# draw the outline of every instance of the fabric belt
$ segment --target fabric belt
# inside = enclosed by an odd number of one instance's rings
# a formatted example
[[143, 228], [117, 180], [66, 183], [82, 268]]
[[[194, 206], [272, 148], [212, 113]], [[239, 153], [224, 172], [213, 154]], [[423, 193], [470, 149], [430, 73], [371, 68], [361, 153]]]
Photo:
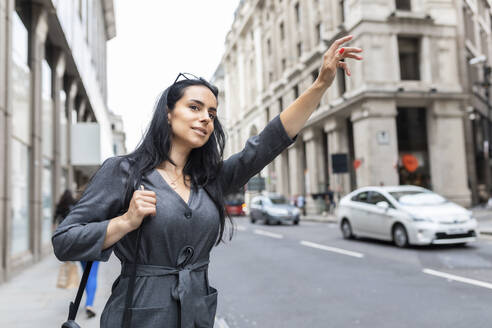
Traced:
[[[141, 264], [136, 264], [136, 277], [149, 277], [173, 275], [178, 276], [177, 282], [171, 293], [173, 299], [178, 301], [180, 309], [180, 328], [192, 328], [194, 324], [194, 315], [196, 312], [194, 308], [196, 303], [192, 298], [191, 272], [195, 272], [204, 271], [208, 268], [209, 260], [205, 260], [191, 264], [186, 264], [192, 256], [192, 252], [185, 250], [187, 254], [178, 258], [178, 266], [176, 267]], [[132, 266], [135, 264], [129, 263], [123, 263], [121, 275], [123, 277], [130, 277]]]

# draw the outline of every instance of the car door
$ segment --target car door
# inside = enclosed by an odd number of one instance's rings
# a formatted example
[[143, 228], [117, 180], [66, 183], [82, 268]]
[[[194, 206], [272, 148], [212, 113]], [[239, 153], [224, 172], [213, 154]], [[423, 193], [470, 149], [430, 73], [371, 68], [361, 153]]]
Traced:
[[[391, 230], [392, 218], [395, 210], [394, 207], [388, 199], [384, 195], [380, 193], [375, 191], [371, 191], [369, 198], [369, 208], [368, 219], [366, 222], [367, 225], [366, 229], [372, 236], [384, 239], [391, 239]], [[378, 203], [383, 201], [389, 204], [387, 209], [377, 206], [377, 202]]]
[[250, 217], [255, 220], [261, 220], [261, 199], [259, 198], [254, 198], [251, 203], [250, 210]]
[[350, 208], [350, 213], [348, 216], [349, 221], [350, 221], [352, 226], [353, 232], [360, 235], [365, 233], [364, 226], [367, 220], [368, 210], [369, 191], [363, 191], [351, 197]]

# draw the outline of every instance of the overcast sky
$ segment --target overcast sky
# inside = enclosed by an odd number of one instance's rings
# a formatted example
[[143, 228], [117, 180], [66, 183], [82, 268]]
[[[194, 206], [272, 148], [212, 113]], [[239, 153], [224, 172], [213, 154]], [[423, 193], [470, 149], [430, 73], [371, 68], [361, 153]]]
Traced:
[[223, 54], [225, 37], [232, 24], [234, 12], [238, 4], [239, 0], [147, 0], [139, 1], [115, 0], [115, 7], [117, 36], [108, 42], [108, 101], [110, 109], [123, 117], [124, 128], [126, 133], [126, 145], [128, 152], [133, 151], [140, 140], [151, 117], [154, 104], [160, 92], [173, 82], [179, 72], [188, 72], [209, 79], [217, 67]]

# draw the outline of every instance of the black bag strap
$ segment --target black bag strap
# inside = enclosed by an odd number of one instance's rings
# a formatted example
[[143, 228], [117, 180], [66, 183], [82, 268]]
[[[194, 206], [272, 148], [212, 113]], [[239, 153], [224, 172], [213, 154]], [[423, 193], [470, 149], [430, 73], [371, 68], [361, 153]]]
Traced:
[[130, 272], [129, 283], [126, 295], [125, 308], [123, 315], [123, 328], [130, 328], [132, 319], [132, 312], [131, 310], [133, 301], [134, 291], [136, 276], [136, 268], [138, 261], [138, 257], [139, 251], [142, 232], [142, 227], [145, 221], [145, 217], [141, 225], [137, 231], [137, 236], [135, 248], [134, 259], [134, 263], [129, 263]]
[[87, 262], [84, 270], [75, 300], [75, 301], [70, 303], [69, 310], [68, 320], [75, 320], [78, 310], [83, 293], [84, 290], [86, 286], [88, 278], [93, 262], [92, 261], [88, 262]]

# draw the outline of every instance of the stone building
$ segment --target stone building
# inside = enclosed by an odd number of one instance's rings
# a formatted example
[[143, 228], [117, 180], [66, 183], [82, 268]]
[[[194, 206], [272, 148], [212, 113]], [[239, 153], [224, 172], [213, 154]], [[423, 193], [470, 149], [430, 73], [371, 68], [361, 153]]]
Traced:
[[[490, 64], [490, 0], [445, 0], [441, 1], [411, 0], [404, 1], [386, 0], [375, 1], [369, 0], [244, 0], [238, 5], [234, 21], [225, 41], [226, 49], [221, 61], [222, 76], [217, 78], [224, 86], [225, 100], [222, 105], [229, 136], [228, 153], [240, 151], [248, 137], [257, 133], [314, 82], [317, 76], [323, 54], [335, 39], [348, 34], [355, 35], [351, 44], [364, 48], [364, 61], [358, 62], [349, 60], [353, 75], [349, 77], [339, 74], [294, 144], [261, 173], [267, 182], [267, 189], [289, 196], [300, 194], [306, 195], [308, 213], [319, 213], [324, 205], [320, 195], [327, 191], [328, 186], [341, 196], [360, 186], [411, 184], [427, 187], [462, 205], [470, 205], [484, 181], [476, 169], [481, 147], [474, 141], [481, 131], [475, 121], [479, 113], [486, 118], [486, 108], [473, 100], [472, 79], [478, 77], [477, 68], [468, 64], [468, 59], [485, 54]], [[333, 155], [342, 162], [333, 163]]]
[[60, 195], [67, 189], [74, 191], [92, 175], [105, 158], [113, 155], [113, 138], [107, 104], [106, 42], [115, 36], [115, 18], [112, 0], [97, 1], [91, 0], [70, 1], [60, 0], [0, 0], [0, 216], [0, 282], [7, 279], [20, 270], [38, 261], [44, 256], [52, 252], [51, 240], [54, 209]]
[[113, 153], [116, 157], [116, 155], [122, 155], [127, 154], [126, 143], [125, 145], [126, 139], [126, 135], [124, 131], [124, 127], [122, 117], [118, 115], [111, 111], [107, 114], [109, 115], [109, 119], [111, 123], [111, 127], [113, 143]]

